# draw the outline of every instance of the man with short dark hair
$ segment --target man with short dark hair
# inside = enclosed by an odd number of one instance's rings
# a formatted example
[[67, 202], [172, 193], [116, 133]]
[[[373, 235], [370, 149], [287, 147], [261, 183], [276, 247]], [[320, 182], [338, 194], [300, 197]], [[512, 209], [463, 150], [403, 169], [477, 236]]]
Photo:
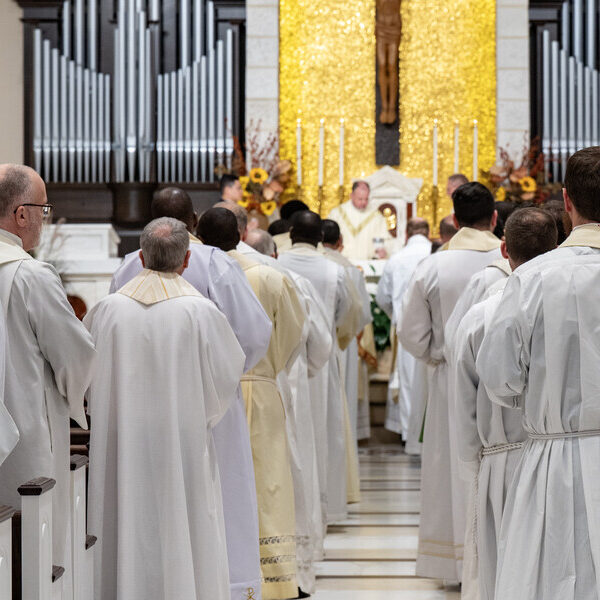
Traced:
[[462, 552], [464, 541], [467, 504], [465, 485], [458, 478], [458, 464], [455, 444], [451, 435], [454, 423], [444, 345], [444, 328], [462, 291], [472, 275], [500, 258], [500, 241], [491, 233], [497, 223], [493, 195], [481, 183], [471, 182], [460, 187], [453, 193], [454, 219], [459, 231], [450, 241], [447, 250], [430, 255], [421, 262], [413, 277], [403, 298], [398, 327], [399, 341], [412, 355], [430, 365], [428, 399], [424, 429], [422, 473], [421, 520], [417, 566], [417, 575], [453, 581], [462, 581]]
[[[422, 424], [422, 414], [425, 404], [422, 392], [421, 380], [417, 372], [420, 368], [418, 361], [398, 343], [395, 366], [389, 382], [385, 425], [386, 429], [401, 435], [405, 442], [405, 451], [409, 454], [421, 454], [421, 445], [419, 441]], [[400, 318], [402, 298], [419, 263], [431, 253], [432, 244], [428, 237], [429, 233], [429, 224], [425, 219], [413, 218], [408, 221], [406, 229], [406, 245], [388, 260], [378, 285], [376, 299], [377, 303], [390, 317], [394, 334]], [[420, 418], [413, 418], [413, 411], [420, 414]]]
[[17, 427], [21, 438], [15, 439], [15, 430], [11, 428], [11, 439], [2, 440], [0, 446], [8, 445], [12, 451], [0, 467], [0, 503], [17, 508], [22, 504], [17, 488], [35, 478], [48, 477], [56, 480], [53, 496], [52, 560], [65, 569], [65, 581], [72, 581], [71, 556], [71, 530], [69, 516], [69, 416], [83, 428], [87, 428], [83, 397], [94, 372], [96, 360], [93, 340], [73, 312], [58, 274], [52, 266], [34, 259], [28, 252], [39, 243], [44, 216], [51, 214], [52, 205], [47, 204], [46, 188], [43, 179], [32, 169], [23, 165], [2, 164], [0, 168], [0, 304], [6, 318], [6, 354], [1, 357], [6, 366], [2, 392], [6, 409]]
[[454, 235], [458, 232], [458, 228], [454, 225], [454, 219], [453, 215], [448, 215], [441, 220], [439, 226], [439, 234], [441, 245], [441, 249], [446, 250], [448, 244]]
[[262, 591], [264, 600], [275, 600], [295, 597], [297, 593], [296, 566], [296, 527], [293, 480], [288, 445], [285, 412], [276, 379], [300, 349], [305, 315], [303, 307], [291, 281], [279, 271], [258, 262], [236, 250], [233, 243], [239, 234], [236, 221], [229, 209], [214, 207], [201, 216], [199, 230], [206, 240], [217, 244], [237, 261], [273, 324], [269, 347], [265, 356], [241, 381], [253, 453], [258, 504], [261, 564], [263, 579]]
[[477, 371], [492, 400], [501, 406], [521, 408], [528, 438], [507, 493], [502, 525], [502, 540], [499, 550], [495, 598], [512, 600], [582, 598], [597, 598], [600, 582], [597, 538], [600, 533], [596, 517], [600, 512], [600, 496], [596, 491], [600, 477], [599, 447], [600, 418], [598, 382], [600, 311], [600, 147], [590, 147], [576, 153], [568, 160], [563, 193], [565, 208], [573, 223], [573, 231], [561, 247], [520, 266], [509, 279], [501, 301], [486, 331], [477, 359]]
[[354, 286], [354, 311], [357, 315], [355, 326], [348, 334], [351, 339], [348, 346], [342, 353], [342, 362], [345, 374], [345, 388], [351, 425], [354, 438], [358, 440], [368, 439], [370, 435], [369, 384], [369, 366], [365, 360], [370, 360], [372, 366], [377, 355], [374, 345], [374, 336], [372, 328], [371, 299], [366, 287], [366, 281], [362, 271], [341, 254], [343, 247], [343, 241], [338, 224], [334, 221], [325, 218], [322, 222], [323, 242], [321, 252], [327, 257], [345, 268]]
[[325, 524], [344, 519], [347, 513], [347, 490], [344, 404], [337, 351], [338, 340], [337, 332], [352, 329], [348, 322], [353, 319], [352, 283], [343, 267], [322, 255], [317, 248], [323, 239], [321, 217], [310, 211], [300, 211], [293, 215], [290, 234], [293, 244], [292, 249], [278, 257], [283, 266], [302, 275], [311, 282], [319, 294], [326, 313], [334, 344], [329, 361], [311, 383], [315, 405], [315, 434], [318, 451], [318, 467]]
[[225, 208], [219, 207], [213, 207], [205, 212], [201, 217], [198, 224], [197, 231], [199, 238], [204, 244], [218, 248], [224, 252], [228, 252], [236, 248], [240, 240], [240, 236], [237, 221], [233, 213]]
[[246, 358], [227, 320], [217, 307], [181, 276], [190, 261], [189, 238], [184, 222], [164, 217], [148, 223], [141, 236], [141, 260], [146, 268], [116, 292], [97, 303], [84, 320], [95, 341], [100, 365], [87, 394], [93, 423], [90, 446], [90, 529], [98, 534], [98, 548], [94, 554], [96, 597], [118, 600], [231, 599], [230, 579], [222, 494], [211, 431], [234, 403]]
[[[197, 222], [191, 199], [186, 191], [176, 188], [167, 188], [156, 193], [151, 206], [153, 218], [175, 216], [186, 225], [190, 241], [191, 259], [182, 276], [203, 295], [212, 301], [225, 315], [246, 355], [245, 371], [251, 369], [264, 355], [268, 348], [272, 325], [238, 264], [215, 247], [204, 245], [192, 233]], [[256, 494], [250, 442], [241, 392], [239, 389], [230, 409], [213, 431], [221, 475], [229, 561], [232, 600], [245, 600], [245, 591], [249, 588], [260, 590], [260, 575]], [[125, 256], [123, 263], [112, 278], [111, 292], [115, 292], [143, 270], [138, 251]]]
[[385, 218], [375, 206], [369, 206], [370, 188], [366, 181], [358, 180], [353, 183], [350, 200], [330, 211], [329, 218], [337, 222], [344, 240], [344, 256], [355, 261], [368, 260], [376, 258], [382, 259], [387, 257], [388, 253], [385, 246], [392, 241]]
[[243, 194], [244, 192], [238, 177], [231, 174], [224, 174], [220, 180], [220, 195], [222, 201], [228, 201], [237, 203], [243, 199]]
[[[460, 322], [451, 350], [457, 421], [456, 435], [458, 451], [463, 477], [473, 485], [472, 513], [477, 519], [476, 537], [471, 540], [477, 547], [479, 587], [473, 589], [474, 595], [484, 600], [493, 600], [496, 575], [497, 548], [506, 492], [520, 456], [520, 449], [526, 436], [522, 423], [522, 412], [494, 405], [480, 381], [475, 368], [479, 348], [494, 313], [501, 301], [507, 278], [502, 278], [487, 290], [483, 300], [470, 308]], [[501, 251], [513, 270], [556, 247], [557, 229], [553, 218], [545, 211], [533, 208], [525, 208], [514, 212], [507, 220], [505, 231], [506, 239], [502, 244]], [[463, 594], [469, 592], [463, 584]]]

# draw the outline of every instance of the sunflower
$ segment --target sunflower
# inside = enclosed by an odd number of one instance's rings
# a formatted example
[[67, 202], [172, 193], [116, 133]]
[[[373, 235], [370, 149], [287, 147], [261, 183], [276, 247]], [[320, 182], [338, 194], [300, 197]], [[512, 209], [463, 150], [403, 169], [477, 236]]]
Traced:
[[507, 196], [506, 189], [503, 187], [499, 187], [496, 193], [496, 201], [502, 202], [506, 200], [506, 194]]
[[249, 177], [251, 181], [255, 183], [262, 184], [266, 182], [268, 178], [268, 173], [264, 169], [258, 168], [254, 168], [250, 170]]
[[250, 181], [250, 180], [249, 176], [241, 176], [240, 178], [239, 176], [239, 181], [243, 189], [245, 190]]
[[523, 191], [527, 193], [535, 192], [537, 189], [537, 184], [534, 178], [530, 176], [527, 176], [520, 179], [518, 183], [519, 183]]
[[274, 212], [277, 207], [277, 203], [273, 201], [269, 201], [265, 202], [261, 202], [260, 205], [261, 211], [264, 215], [269, 216]]
[[242, 207], [246, 209], [247, 209], [250, 203], [250, 200], [248, 199], [242, 199], [244, 200], [240, 200], [236, 203]]

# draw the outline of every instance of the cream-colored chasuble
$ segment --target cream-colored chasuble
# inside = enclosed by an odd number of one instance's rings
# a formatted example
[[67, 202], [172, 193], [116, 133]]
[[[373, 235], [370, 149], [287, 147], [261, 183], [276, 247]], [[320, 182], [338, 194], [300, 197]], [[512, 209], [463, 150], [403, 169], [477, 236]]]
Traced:
[[419, 531], [419, 547], [417, 559], [417, 575], [455, 581], [462, 580], [462, 564], [466, 525], [468, 486], [460, 477], [455, 434], [452, 382], [445, 356], [444, 329], [462, 292], [473, 275], [500, 258], [500, 241], [488, 232], [463, 227], [452, 239], [448, 250], [430, 255], [419, 264], [403, 298], [398, 325], [398, 338], [403, 347], [418, 359], [429, 364], [428, 379], [428, 393], [422, 453], [421, 525]]
[[356, 208], [350, 200], [331, 210], [328, 218], [338, 222], [343, 239], [344, 246], [342, 254], [351, 260], [369, 260], [375, 258], [375, 248], [374, 239], [382, 238], [384, 246], [390, 245], [392, 239], [387, 227], [386, 219], [378, 210], [371, 205], [362, 211]]
[[246, 358], [227, 320], [219, 310], [179, 276], [146, 270], [116, 293], [104, 298], [84, 319], [97, 345], [99, 368], [87, 394], [93, 425], [90, 444], [89, 529], [99, 537], [94, 557], [97, 598], [116, 600], [171, 600], [175, 598], [229, 600], [231, 596], [226, 536], [220, 478], [212, 431], [234, 402]]
[[232, 249], [228, 254], [238, 262], [245, 273], [251, 286], [273, 324], [271, 340], [266, 356], [242, 378], [242, 387], [246, 408], [254, 461], [259, 517], [261, 565], [263, 576], [262, 597], [266, 600], [286, 599], [297, 596], [296, 568], [294, 492], [287, 439], [284, 408], [276, 380], [277, 376], [295, 357], [300, 348], [304, 323], [304, 309], [291, 283], [283, 274]]

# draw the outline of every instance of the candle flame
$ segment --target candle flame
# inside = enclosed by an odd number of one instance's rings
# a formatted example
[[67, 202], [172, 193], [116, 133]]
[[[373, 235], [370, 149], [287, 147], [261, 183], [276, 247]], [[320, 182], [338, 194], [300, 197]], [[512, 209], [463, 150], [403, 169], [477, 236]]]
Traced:
[[477, 126], [478, 122], [477, 119], [474, 119], [473, 121], [473, 125], [476, 126]]
[[343, 126], [345, 121], [344, 118], [341, 118], [340, 120], [340, 124]]
[[324, 124], [324, 118], [321, 118], [320, 121], [321, 126], [325, 125]]
[[434, 126], [436, 126], [437, 128], [438, 123], [438, 119], [434, 119]]
[[297, 125], [300, 126], [301, 124], [301, 120], [299, 117], [297, 120]]

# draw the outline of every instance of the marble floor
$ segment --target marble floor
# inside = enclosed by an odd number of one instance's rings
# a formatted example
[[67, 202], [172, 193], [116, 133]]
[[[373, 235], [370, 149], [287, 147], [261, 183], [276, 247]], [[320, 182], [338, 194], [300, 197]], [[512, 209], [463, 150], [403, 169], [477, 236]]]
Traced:
[[347, 520], [330, 527], [325, 542], [325, 560], [317, 565], [317, 590], [314, 600], [460, 600], [460, 593], [445, 588], [439, 581], [420, 578], [415, 575], [415, 566], [418, 538], [420, 481], [420, 460], [406, 456], [397, 446], [385, 446], [374, 448], [360, 448], [361, 504], [351, 505]]

